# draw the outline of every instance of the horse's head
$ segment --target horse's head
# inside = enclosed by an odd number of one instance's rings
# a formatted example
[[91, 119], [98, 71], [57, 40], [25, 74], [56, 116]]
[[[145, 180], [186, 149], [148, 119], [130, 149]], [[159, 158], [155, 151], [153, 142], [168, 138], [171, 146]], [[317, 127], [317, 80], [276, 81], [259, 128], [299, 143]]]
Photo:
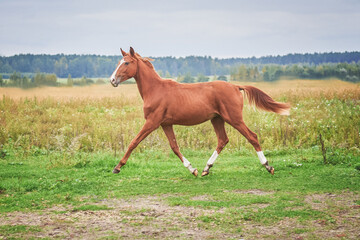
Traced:
[[116, 87], [122, 82], [126, 81], [126, 80], [135, 76], [137, 71], [137, 66], [138, 62], [137, 55], [132, 47], [130, 47], [130, 51], [131, 52], [127, 53], [121, 49], [121, 50], [123, 57], [119, 62], [115, 70], [111, 76], [110, 79], [110, 83], [115, 87]]

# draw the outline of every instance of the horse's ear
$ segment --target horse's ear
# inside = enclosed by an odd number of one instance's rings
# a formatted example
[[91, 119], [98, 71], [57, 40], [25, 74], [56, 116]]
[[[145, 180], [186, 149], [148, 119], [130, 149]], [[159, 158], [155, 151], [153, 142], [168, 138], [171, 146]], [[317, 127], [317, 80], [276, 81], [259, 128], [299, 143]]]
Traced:
[[123, 48], [120, 48], [121, 52], [123, 56], [126, 56], [128, 54], [126, 52], [121, 49]]
[[130, 49], [130, 53], [132, 57], [135, 57], [135, 52], [133, 48], [131, 46]]

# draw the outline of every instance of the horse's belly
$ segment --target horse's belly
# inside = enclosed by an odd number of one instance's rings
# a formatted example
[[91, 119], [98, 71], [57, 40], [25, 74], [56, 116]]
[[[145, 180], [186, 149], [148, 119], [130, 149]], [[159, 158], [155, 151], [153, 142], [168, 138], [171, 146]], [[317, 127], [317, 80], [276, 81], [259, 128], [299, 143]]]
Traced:
[[205, 109], [194, 111], [184, 111], [180, 109], [182, 107], [178, 107], [180, 108], [174, 114], [170, 114], [166, 119], [165, 123], [181, 125], [193, 125], [200, 124], [213, 118], [217, 116], [217, 113], [214, 112], [204, 111]]
[[184, 125], [194, 125], [202, 123], [211, 119], [218, 115], [219, 113], [217, 108], [218, 104], [212, 88], [204, 88], [200, 91], [198, 90], [196, 91], [192, 89], [184, 89], [180, 92], [175, 92], [164, 105], [166, 115], [166, 119], [173, 124]]

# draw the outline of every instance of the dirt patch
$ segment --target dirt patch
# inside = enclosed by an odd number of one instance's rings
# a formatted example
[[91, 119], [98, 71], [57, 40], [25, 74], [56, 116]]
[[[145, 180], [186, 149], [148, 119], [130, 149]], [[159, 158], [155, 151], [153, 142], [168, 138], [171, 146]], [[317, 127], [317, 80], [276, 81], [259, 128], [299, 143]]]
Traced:
[[330, 213], [331, 217], [327, 219], [321, 219], [311, 222], [313, 228], [317, 229], [317, 236], [324, 238], [337, 238], [356, 239], [360, 239], [360, 209], [357, 203], [360, 199], [360, 195], [352, 192], [345, 191], [340, 194], [327, 193], [321, 194], [317, 194], [309, 195], [305, 197], [305, 203], [309, 204], [312, 209], [320, 211], [324, 211]]
[[360, 197], [359, 195], [352, 192], [343, 192], [340, 194], [334, 194], [330, 193], [318, 194], [309, 195], [305, 197], [305, 202], [310, 205], [313, 209], [319, 210], [323, 210], [327, 208], [332, 208], [336, 206], [341, 206], [353, 208], [357, 208], [357, 206], [356, 201], [360, 201]]
[[195, 196], [191, 198], [191, 200], [196, 201], [205, 201], [213, 202], [217, 201], [213, 199], [214, 198], [208, 195], [197, 195], [199, 196]]
[[[266, 238], [275, 239], [295, 239], [299, 240], [308, 239], [360, 239], [360, 209], [356, 203], [359, 201], [359, 195], [352, 192], [344, 192], [340, 194], [332, 194], [328, 193], [322, 194], [316, 194], [305, 196], [304, 202], [310, 205], [312, 209], [324, 212], [328, 214], [326, 217], [320, 219], [307, 221], [299, 221], [295, 218], [285, 218], [279, 221], [275, 224], [257, 224], [244, 222], [243, 229], [244, 232], [249, 234], [251, 239], [259, 238], [260, 239]], [[302, 210], [304, 206], [297, 209], [292, 208], [291, 210]]]
[[33, 233], [32, 237], [45, 237], [71, 239], [75, 238], [90, 239], [108, 238], [110, 237], [136, 239], [136, 238], [145, 239], [203, 239], [212, 238], [221, 239], [233, 237], [239, 238], [241, 234], [236, 235], [218, 231], [213, 231], [199, 228], [197, 218], [205, 214], [209, 215], [213, 214], [216, 210], [202, 209], [192, 207], [170, 206], [163, 201], [161, 196], [151, 196], [126, 200], [118, 199], [104, 199], [95, 204], [108, 206], [111, 210], [89, 211], [73, 211], [71, 205], [67, 208], [61, 207], [48, 209], [38, 213], [35, 212], [27, 213], [18, 212], [10, 213], [1, 219], [1, 225], [17, 225], [40, 226], [42, 230], [41, 232]]
[[[208, 208], [177, 206], [169, 206], [165, 200], [168, 196], [148, 196], [129, 199], [103, 199], [87, 205], [106, 206], [105, 210], [98, 210], [94, 211], [88, 210], [82, 211], [72, 206], [57, 206], [38, 212], [13, 212], [0, 216], [0, 226], [12, 226], [21, 225], [38, 227], [42, 231], [23, 233], [19, 235], [3, 235], [0, 231], [0, 239], [9, 237], [32, 238], [90, 239], [112, 238], [117, 239], [203, 239], [262, 239], [266, 238], [275, 239], [335, 239], [339, 238], [352, 239], [360, 239], [360, 210], [356, 204], [359, 199], [359, 195], [349, 192], [341, 194], [317, 194], [306, 196], [304, 202], [316, 210], [323, 210], [331, 214], [331, 218], [305, 221], [299, 221], [295, 218], [285, 218], [275, 223], [263, 224], [244, 219], [232, 224], [234, 228], [222, 229], [212, 217], [218, 213], [225, 214], [229, 209]], [[231, 213], [258, 209], [260, 204], [253, 204], [245, 208], [231, 209]], [[255, 189], [238, 192], [248, 194], [265, 195], [273, 193]], [[193, 197], [193, 200], [207, 200], [209, 196], [202, 195]], [[264, 208], [271, 204], [264, 204]], [[209, 218], [213, 220], [207, 222]]]

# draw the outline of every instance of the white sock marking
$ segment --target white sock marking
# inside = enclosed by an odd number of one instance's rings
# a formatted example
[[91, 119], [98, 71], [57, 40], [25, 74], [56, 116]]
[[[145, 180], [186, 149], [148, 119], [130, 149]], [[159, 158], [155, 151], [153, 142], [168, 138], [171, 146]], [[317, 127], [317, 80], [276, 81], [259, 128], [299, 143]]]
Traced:
[[218, 154], [216, 150], [215, 150], [210, 158], [207, 163], [207, 164], [204, 169], [203, 172], [208, 172], [210, 168], [214, 163], [219, 154]]
[[262, 151], [258, 151], [260, 152], [257, 152], [257, 154], [261, 163], [262, 164], [264, 164], [262, 165], [266, 164], [267, 160]]
[[187, 169], [191, 164], [184, 156], [183, 158], [183, 164]]
[[213, 165], [215, 161], [219, 154], [218, 154], [216, 150], [215, 150], [210, 158], [207, 163], [208, 167], [209, 166]]
[[190, 162], [184, 157], [182, 158], [183, 162], [183, 164], [187, 169], [188, 167], [188, 169], [192, 174], [195, 170], [196, 169], [192, 167]]

